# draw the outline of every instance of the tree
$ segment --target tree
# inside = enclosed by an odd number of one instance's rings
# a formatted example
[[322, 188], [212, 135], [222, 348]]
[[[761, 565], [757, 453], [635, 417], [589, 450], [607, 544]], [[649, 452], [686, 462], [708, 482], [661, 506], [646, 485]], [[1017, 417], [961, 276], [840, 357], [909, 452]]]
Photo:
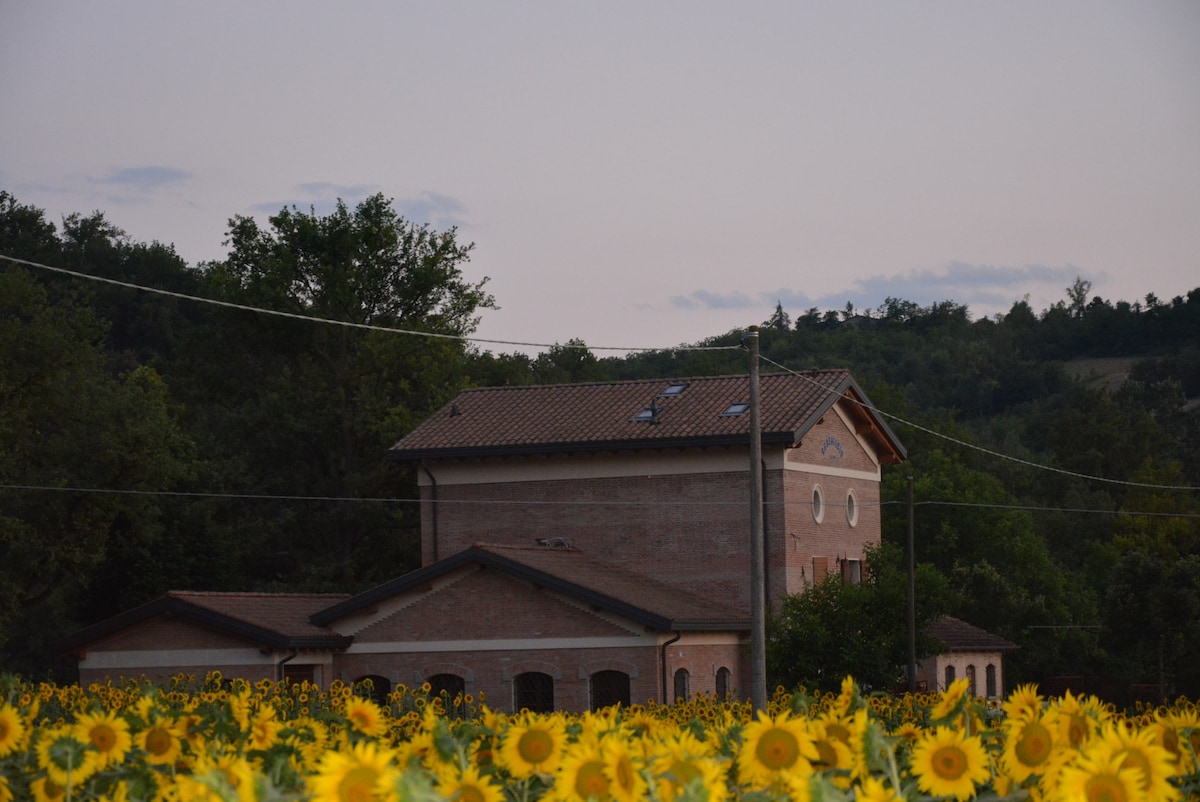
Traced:
[[415, 507], [397, 503], [354, 501], [412, 497], [416, 493], [386, 464], [386, 449], [459, 390], [466, 382], [467, 345], [461, 338], [475, 330], [481, 310], [496, 306], [484, 279], [472, 283], [462, 274], [473, 246], [459, 243], [454, 229], [440, 232], [405, 221], [380, 194], [350, 209], [341, 201], [330, 215], [284, 208], [265, 228], [246, 216], [230, 220], [227, 258], [202, 266], [207, 290], [223, 300], [300, 316], [432, 334], [417, 336], [224, 309], [214, 310], [183, 347], [181, 370], [172, 376], [181, 398], [197, 411], [194, 423], [228, 493], [313, 497], [304, 502], [284, 498], [233, 502], [221, 517], [256, 545], [259, 558], [245, 568], [256, 585], [350, 590], [417, 566]]
[[764, 328], [786, 332], [791, 330], [791, 321], [789, 315], [783, 308], [781, 302], [777, 302], [776, 309], [770, 318], [762, 324]]
[[[867, 550], [863, 582], [851, 585], [835, 575], [801, 593], [786, 597], [778, 612], [768, 617], [767, 658], [768, 684], [792, 688], [803, 685], [810, 690], [836, 691], [842, 679], [849, 674], [864, 688], [889, 690], [901, 680], [908, 661], [907, 578], [902, 550], [888, 543]], [[945, 581], [927, 566], [920, 566], [915, 577], [917, 607], [918, 657], [928, 656], [934, 644], [921, 633], [936, 614], [942, 613], [947, 600]]]
[[22, 269], [0, 271], [0, 483], [9, 487], [0, 491], [0, 665], [6, 669], [43, 670], [52, 659], [43, 649], [49, 640], [66, 634], [77, 621], [73, 607], [79, 592], [89, 584], [116, 537], [154, 538], [162, 530], [153, 497], [127, 491], [170, 490], [186, 472], [189, 446], [179, 427], [160, 376], [144, 367], [116, 379], [106, 372], [102, 324], [86, 309], [48, 302], [47, 293]]

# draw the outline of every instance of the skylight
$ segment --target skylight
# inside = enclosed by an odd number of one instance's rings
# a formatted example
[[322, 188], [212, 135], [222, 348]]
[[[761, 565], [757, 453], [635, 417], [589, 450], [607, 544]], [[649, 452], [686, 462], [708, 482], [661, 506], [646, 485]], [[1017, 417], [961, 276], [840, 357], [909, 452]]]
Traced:
[[642, 410], [634, 416], [631, 420], [637, 422], [653, 422], [656, 420], [657, 410], [647, 407]]
[[688, 382], [677, 382], [669, 385], [658, 395], [661, 397], [675, 397], [681, 395], [688, 385]]
[[749, 410], [751, 404], [740, 402], [731, 404], [719, 415], [722, 417], [729, 417], [740, 416]]

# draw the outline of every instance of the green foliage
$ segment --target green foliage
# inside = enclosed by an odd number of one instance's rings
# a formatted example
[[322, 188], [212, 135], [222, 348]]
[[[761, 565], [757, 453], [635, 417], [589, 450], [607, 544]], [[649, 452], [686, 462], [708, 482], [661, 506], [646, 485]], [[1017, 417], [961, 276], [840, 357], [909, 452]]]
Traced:
[[[534, 356], [480, 351], [462, 341], [338, 327], [223, 308], [3, 264], [0, 268], [0, 484], [192, 493], [160, 495], [0, 489], [0, 666], [46, 670], [46, 641], [175, 588], [353, 590], [390, 578], [417, 565], [415, 478], [386, 463], [385, 450], [463, 387], [745, 373], [745, 352], [668, 349], [599, 359], [575, 339]], [[924, 306], [891, 296], [876, 308], [776, 309], [759, 331], [762, 355], [791, 369], [848, 368], [906, 445], [910, 462], [882, 473], [884, 549], [905, 542], [907, 477], [914, 476], [917, 559], [933, 585], [938, 607], [1021, 645], [1005, 665], [1009, 679], [1040, 682], [1057, 675], [1107, 674], [1126, 682], [1164, 682], [1177, 691], [1200, 696], [1189, 611], [1197, 608], [1195, 558], [1200, 552], [1194, 491], [1138, 488], [1138, 484], [1200, 487], [1200, 288], [1168, 300], [1108, 301], [1079, 278], [1058, 302], [1039, 312], [1022, 299], [996, 318], [973, 320], [966, 306], [949, 300]], [[381, 195], [325, 215], [292, 207], [261, 223], [243, 216], [230, 220], [227, 258], [191, 267], [169, 246], [134, 242], [100, 212], [65, 217], [60, 228], [0, 190], [0, 253], [122, 281], [289, 313], [456, 337], [473, 332], [481, 310], [496, 307], [485, 283], [463, 275], [473, 249], [453, 231], [437, 231], [405, 221]], [[861, 594], [882, 594], [872, 578], [865, 586], [814, 588], [817, 619], [865, 635], [864, 644], [887, 644], [870, 621], [835, 617], [842, 608], [867, 609]], [[1124, 383], [1105, 384], [1065, 370], [1070, 360], [1128, 357]], [[862, 652], [828, 639], [829, 677], [847, 660], [887, 674], [871, 646]], [[716, 334], [697, 345], [737, 346], [742, 330]], [[1001, 460], [958, 441], [1012, 456]]]
[[[837, 691], [844, 676], [851, 675], [865, 689], [890, 690], [902, 682], [908, 660], [907, 577], [903, 552], [897, 547], [886, 543], [868, 550], [862, 583], [844, 582], [840, 576], [832, 576], [802, 593], [786, 597], [777, 613], [769, 616], [767, 636], [768, 685]], [[936, 645], [923, 636], [924, 627], [947, 605], [947, 588], [943, 579], [926, 565], [914, 574], [918, 657], [928, 656]]]

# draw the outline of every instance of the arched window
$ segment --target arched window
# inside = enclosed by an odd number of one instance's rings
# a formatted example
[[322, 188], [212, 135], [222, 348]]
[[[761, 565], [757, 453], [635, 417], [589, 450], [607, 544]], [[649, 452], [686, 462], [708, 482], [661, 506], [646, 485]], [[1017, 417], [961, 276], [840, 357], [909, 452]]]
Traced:
[[994, 664], [988, 664], [985, 669], [986, 696], [991, 697], [997, 697], [997, 685], [996, 668]]
[[391, 690], [391, 682], [386, 677], [379, 675], [364, 675], [354, 680], [354, 685], [369, 682], [370, 684], [369, 693], [372, 700], [378, 704], [382, 705], [387, 703], [387, 698]]
[[952, 665], [947, 665], [945, 668], [945, 681], [944, 685], [945, 689], [949, 688], [951, 684], [955, 681], [956, 677], [955, 667]]
[[722, 667], [717, 670], [716, 677], [716, 699], [723, 702], [729, 698], [731, 673], [728, 668]]
[[689, 681], [690, 677], [689, 673], [686, 669], [680, 668], [674, 673], [674, 702], [686, 701], [689, 695]]
[[974, 664], [969, 664], [966, 668], [966, 677], [968, 681], [968, 693], [973, 696], [977, 695], [976, 690], [976, 670]]
[[552, 676], [545, 673], [533, 671], [516, 675], [513, 679], [514, 707], [516, 711], [527, 709], [532, 712], [554, 712], [554, 681]]
[[429, 684], [431, 689], [429, 694], [430, 698], [444, 695], [447, 707], [454, 703], [455, 699], [460, 695], [465, 693], [465, 682], [462, 677], [454, 674], [443, 673], [433, 675], [426, 680]]
[[591, 710], [596, 710], [618, 704], [625, 706], [630, 704], [630, 680], [629, 675], [623, 672], [614, 670], [604, 670], [592, 674], [590, 678]]

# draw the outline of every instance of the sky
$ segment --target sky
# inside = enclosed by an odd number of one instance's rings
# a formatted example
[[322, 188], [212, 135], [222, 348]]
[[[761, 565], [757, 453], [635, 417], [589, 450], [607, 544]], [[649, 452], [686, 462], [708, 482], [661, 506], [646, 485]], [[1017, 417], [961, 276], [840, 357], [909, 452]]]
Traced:
[[1064, 299], [1077, 276], [1108, 300], [1172, 299], [1200, 286], [1200, 3], [1114, 0], [978, 2], [521, 2], [229, 2], [0, 0], [0, 187], [59, 223], [64, 215], [100, 210], [135, 241], [171, 243], [190, 265], [224, 257], [227, 223], [236, 214], [265, 219], [289, 205], [322, 213], [381, 192], [409, 219], [476, 244], [464, 277], [486, 283], [499, 308], [485, 312], [477, 332], [483, 350], [533, 352], [577, 337], [596, 349], [667, 348], [765, 322], [780, 303], [793, 318], [811, 308], [875, 310], [890, 296], [927, 305], [948, 299], [968, 306], [974, 319], [1001, 313], [1026, 296], [1036, 312]]

